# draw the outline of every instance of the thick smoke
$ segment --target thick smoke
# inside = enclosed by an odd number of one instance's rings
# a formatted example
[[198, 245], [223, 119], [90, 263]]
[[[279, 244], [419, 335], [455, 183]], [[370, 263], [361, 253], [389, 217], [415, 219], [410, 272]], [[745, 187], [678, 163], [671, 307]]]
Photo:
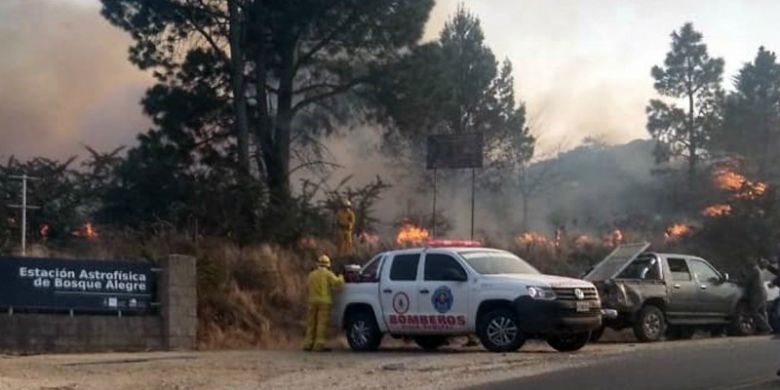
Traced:
[[[153, 81], [150, 75], [140, 71], [127, 61], [127, 48], [132, 42], [125, 33], [107, 23], [99, 14], [99, 2], [90, 0], [0, 0], [0, 47], [6, 55], [0, 56], [0, 123], [3, 139], [0, 145], [0, 156], [16, 155], [22, 157], [42, 156], [61, 158], [83, 153], [82, 143], [105, 150], [132, 143], [136, 134], [150, 126], [138, 103], [144, 91]], [[624, 142], [643, 132], [642, 126], [633, 125], [641, 118], [651, 84], [645, 68], [631, 80], [602, 73], [621, 68], [618, 60], [578, 58], [558, 64], [547, 72], [538, 72], [538, 63], [556, 61], [547, 51], [528, 57], [514, 58], [518, 96], [528, 104], [534, 129], [547, 129], [541, 140], [542, 149], [554, 149], [563, 137], [572, 145], [588, 135], [602, 135], [606, 141]], [[613, 212], [623, 205], [619, 194], [634, 181], [646, 181], [651, 167], [651, 157], [643, 149], [626, 152], [593, 151], [569, 156], [563, 180], [544, 194], [530, 201], [529, 228], [550, 233], [553, 213], [582, 214], [596, 225], [613, 217]], [[374, 128], [359, 128], [331, 136], [324, 140], [333, 161], [344, 167], [333, 172], [327, 183], [332, 187], [347, 175], [354, 175], [349, 185], [362, 186], [378, 175], [393, 185], [376, 208], [376, 216], [381, 220], [380, 231], [386, 239], [394, 234], [393, 222], [408, 214], [428, 214], [431, 210], [432, 191], [429, 173], [421, 166], [402, 166], [392, 157], [381, 154], [381, 131]], [[522, 225], [520, 197], [516, 188], [509, 184], [501, 194], [493, 194], [477, 186], [475, 225], [478, 236], [509, 237], [519, 232]], [[437, 208], [453, 225], [450, 237], [468, 237], [470, 221], [470, 175], [466, 172], [443, 172]], [[516, 51], [502, 34], [491, 33], [496, 26], [504, 22], [493, 13], [480, 8], [474, 10], [482, 17], [489, 42], [499, 57]], [[425, 36], [427, 40], [436, 39], [445, 21], [456, 9], [457, 1], [441, 0], [433, 11]], [[616, 182], [609, 173], [604, 173], [596, 155], [617, 167], [632, 167]], [[643, 80], [646, 88], [627, 90], [622, 85], [635, 82], [635, 77]], [[665, 29], [659, 36], [665, 46]], [[608, 80], [596, 83], [582, 80]]]
[[137, 70], [126, 58], [130, 40], [122, 31], [110, 25], [100, 16], [98, 1], [5, 0], [0, 3], [0, 46], [4, 54], [0, 58], [0, 125], [3, 141], [0, 145], [0, 156], [14, 155], [24, 158], [39, 156], [62, 158], [84, 152], [80, 144], [86, 144], [105, 150], [132, 143], [135, 135], [149, 127], [149, 122], [142, 114], [138, 103], [145, 89], [152, 81], [150, 76]]
[[[612, 146], [596, 143], [578, 147], [561, 153], [550, 163], [554, 168], [543, 168], [541, 163], [532, 165], [530, 171], [532, 176], [543, 170], [547, 172], [543, 179], [547, 181], [546, 190], [529, 199], [528, 229], [552, 235], [557, 223], [563, 222], [583, 233], [602, 234], [615, 221], [626, 216], [626, 210], [645, 215], [653, 214], [651, 191], [645, 191], [655, 180], [651, 173], [654, 163], [652, 154], [653, 142], [640, 140], [625, 144]], [[381, 220], [379, 231], [386, 241], [395, 235], [394, 222], [407, 215], [431, 217], [433, 192], [430, 172], [425, 170], [424, 163], [410, 164], [399, 164], [397, 160], [381, 153], [381, 129], [366, 127], [326, 138], [325, 145], [341, 168], [334, 171], [328, 182], [332, 185], [352, 174], [351, 185], [360, 186], [368, 183], [378, 175], [393, 186], [376, 206], [374, 215]], [[493, 242], [507, 242], [523, 231], [522, 198], [516, 182], [510, 176], [500, 192], [490, 191], [480, 184], [478, 172], [475, 207], [475, 237], [488, 238]], [[437, 209], [452, 225], [452, 230], [446, 235], [450, 238], [468, 238], [470, 233], [471, 211], [470, 173], [464, 170], [456, 171], [440, 171]]]

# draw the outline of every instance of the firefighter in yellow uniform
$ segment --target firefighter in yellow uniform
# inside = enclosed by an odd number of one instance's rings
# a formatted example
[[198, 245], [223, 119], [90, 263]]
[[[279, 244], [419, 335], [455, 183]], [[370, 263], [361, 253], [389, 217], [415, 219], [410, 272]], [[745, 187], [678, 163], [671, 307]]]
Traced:
[[330, 311], [332, 303], [332, 299], [331, 288], [341, 286], [344, 282], [343, 276], [337, 276], [330, 270], [331, 262], [330, 257], [323, 255], [318, 258], [318, 268], [308, 275], [308, 314], [304, 344], [304, 350], [309, 351], [326, 351], [325, 346], [326, 336], [330, 318]]
[[346, 198], [343, 202], [342, 207], [337, 211], [338, 239], [338, 250], [340, 255], [351, 254], [353, 242], [352, 240], [353, 236], [353, 231], [356, 217], [354, 211], [353, 211], [351, 202]]

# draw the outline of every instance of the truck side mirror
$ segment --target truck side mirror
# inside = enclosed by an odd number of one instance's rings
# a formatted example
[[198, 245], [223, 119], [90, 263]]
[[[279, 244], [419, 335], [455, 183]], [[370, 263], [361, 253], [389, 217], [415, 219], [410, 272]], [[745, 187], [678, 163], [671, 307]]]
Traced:
[[728, 273], [723, 273], [723, 281], [729, 281], [730, 279], [730, 277]]

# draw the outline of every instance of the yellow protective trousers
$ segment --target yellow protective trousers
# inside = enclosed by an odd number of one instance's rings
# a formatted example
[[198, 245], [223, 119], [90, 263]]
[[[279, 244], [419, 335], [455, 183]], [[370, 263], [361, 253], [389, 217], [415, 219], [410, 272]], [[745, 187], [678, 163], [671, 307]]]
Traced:
[[340, 228], [337, 239], [338, 239], [338, 250], [341, 255], [349, 254], [352, 250], [353, 246], [352, 235], [353, 237], [353, 230], [349, 229]]
[[315, 303], [309, 303], [306, 331], [304, 341], [304, 349], [320, 350], [324, 348], [330, 319], [331, 304]]

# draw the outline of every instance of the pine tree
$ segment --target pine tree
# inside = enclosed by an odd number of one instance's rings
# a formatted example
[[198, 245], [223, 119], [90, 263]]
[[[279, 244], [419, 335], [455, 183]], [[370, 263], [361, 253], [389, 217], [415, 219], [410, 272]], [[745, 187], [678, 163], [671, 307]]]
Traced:
[[[702, 41], [702, 34], [694, 30], [692, 23], [687, 23], [678, 31], [672, 33], [671, 51], [667, 53], [663, 66], [654, 66], [651, 73], [655, 81], [654, 86], [657, 92], [671, 101], [669, 102], [657, 99], [651, 100], [646, 110], [648, 115], [647, 130], [657, 142], [656, 156], [659, 162], [681, 157], [687, 163], [689, 188], [693, 188], [697, 169], [701, 160], [705, 158], [710, 135], [720, 123], [723, 92], [720, 86], [724, 64], [722, 58], [711, 58], [707, 52], [707, 47]], [[680, 108], [675, 102], [682, 103], [685, 108]]]

